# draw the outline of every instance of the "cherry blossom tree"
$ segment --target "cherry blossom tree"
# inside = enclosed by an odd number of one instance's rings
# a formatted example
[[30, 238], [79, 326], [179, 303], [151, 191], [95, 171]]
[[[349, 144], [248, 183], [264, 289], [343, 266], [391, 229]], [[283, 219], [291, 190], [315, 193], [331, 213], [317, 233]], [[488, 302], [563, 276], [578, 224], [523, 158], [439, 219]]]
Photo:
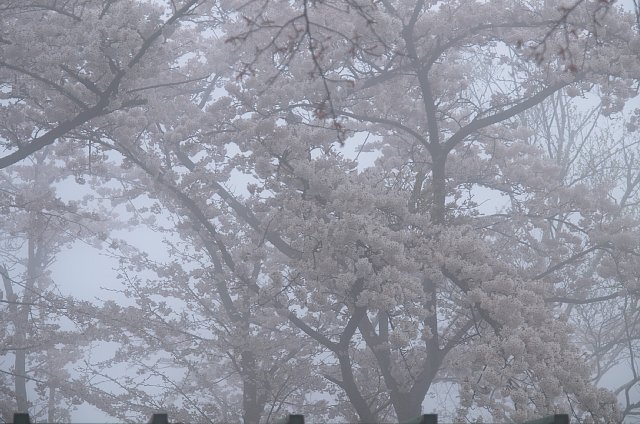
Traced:
[[[237, 225], [216, 229], [207, 217], [212, 217], [216, 208], [226, 206], [207, 202], [209, 195], [204, 190], [216, 190], [200, 182], [189, 156], [180, 152], [174, 157], [172, 146], [193, 122], [188, 122], [179, 110], [206, 123], [207, 118], [202, 109], [211, 90], [196, 87], [192, 91], [174, 97], [171, 110], [159, 103], [148, 103], [141, 126], [137, 120], [129, 121], [127, 130], [139, 133], [135, 143], [122, 138], [125, 131], [120, 127], [105, 127], [94, 131], [99, 149], [122, 153], [121, 171], [117, 173], [123, 189], [100, 187], [99, 191], [117, 203], [134, 201], [142, 195], [151, 204], [134, 210], [132, 222], [148, 224], [153, 230], [167, 235], [166, 243], [173, 260], [167, 263], [157, 262], [123, 242], [113, 245], [122, 265], [119, 276], [125, 284], [124, 292], [138, 307], [120, 308], [113, 304], [105, 305], [103, 328], [106, 340], [120, 343], [120, 348], [111, 359], [90, 365], [90, 371], [123, 389], [119, 396], [111, 396], [103, 387], [93, 386], [91, 390], [96, 405], [113, 416], [131, 419], [134, 414], [146, 415], [159, 408], [171, 411], [173, 416], [186, 421], [243, 416], [245, 422], [276, 419], [295, 404], [295, 411], [313, 411], [314, 415], [333, 416], [323, 409], [325, 402], [319, 402], [311, 408], [305, 404], [308, 393], [320, 390], [325, 382], [309, 374], [312, 355], [317, 349], [307, 341], [298, 341], [286, 318], [275, 312], [269, 302], [265, 305], [256, 291], [262, 277], [262, 262], [271, 261], [268, 254], [237, 232]], [[137, 378], [114, 378], [105, 370], [123, 364], [137, 368]], [[210, 170], [228, 178], [234, 165], [221, 163], [217, 170], [215, 162]], [[164, 211], [172, 217], [167, 225], [155, 221]], [[153, 379], [155, 390], [149, 391], [142, 388]], [[203, 388], [203, 382], [211, 379], [217, 383]], [[135, 273], [145, 270], [147, 277], [143, 280]], [[186, 164], [179, 170], [176, 160]], [[161, 138], [166, 146], [154, 144]], [[151, 125], [149, 116], [158, 120]], [[176, 369], [183, 371], [179, 376], [175, 376]]]
[[[145, 145], [130, 145], [118, 150], [146, 171], [194, 225], [220, 276], [230, 272], [256, 293], [334, 357], [323, 364], [326, 379], [341, 388], [362, 421], [374, 421], [392, 405], [399, 420], [416, 416], [435, 378], [468, 362], [469, 372], [458, 375], [463, 407], [483, 406], [499, 419], [509, 414], [516, 419], [554, 411], [562, 391], [595, 416], [613, 417], [612, 399], [589, 387], [589, 369], [569, 340], [569, 328], [549, 304], [562, 281], [554, 280], [581, 264], [580, 258], [610, 246], [590, 237], [555, 244], [539, 239], [539, 232], [555, 232], [562, 216], [586, 206], [576, 203], [585, 187], [556, 188], [558, 167], [529, 142], [528, 127], [518, 124], [517, 116], [563, 89], [584, 90], [582, 83], [596, 84], [613, 70], [603, 67], [595, 30], [605, 24], [620, 38], [632, 41], [631, 24], [615, 11], [600, 14], [588, 8], [574, 11], [575, 40], [565, 45], [566, 33], [554, 37], [557, 8], [528, 10], [475, 4], [473, 16], [461, 6], [430, 7], [419, 2], [412, 8], [391, 3], [359, 9], [357, 14], [333, 4], [293, 5], [290, 15], [268, 11], [269, 4], [252, 4], [243, 9], [244, 19], [257, 27], [228, 40], [257, 43], [255, 49], [242, 48], [240, 81], [227, 80], [222, 96], [204, 106], [205, 118], [191, 108], [190, 119], [145, 133]], [[279, 259], [253, 277], [237, 264], [229, 249], [238, 242], [223, 230], [226, 225], [252, 236], [257, 247], [271, 247]], [[340, 152], [334, 140], [346, 131], [367, 132], [378, 138], [368, 146], [380, 152], [375, 165], [364, 170]], [[480, 186], [506, 196], [508, 213], [482, 217], [473, 197]], [[232, 169], [244, 170], [255, 179], [244, 202], [224, 187]], [[588, 50], [594, 57], [577, 64], [553, 58], [541, 60], [536, 48], [543, 44], [572, 54]], [[601, 88], [612, 113], [631, 93], [623, 78]], [[371, 384], [364, 370], [373, 367], [382, 385]], [[566, 221], [562, 241], [575, 230]], [[534, 242], [535, 257], [521, 244]], [[477, 63], [499, 72], [478, 71]], [[114, 150], [123, 143], [112, 136]], [[406, 96], [392, 95], [402, 86]], [[612, 205], [591, 205], [597, 211]], [[572, 377], [558, 380], [569, 369]], [[531, 229], [519, 236], [519, 226]], [[242, 153], [229, 156], [230, 147]]]
[[54, 280], [50, 269], [58, 254], [78, 239], [88, 243], [100, 243], [107, 233], [106, 222], [113, 228], [114, 222], [99, 210], [87, 207], [88, 197], [77, 200], [63, 200], [55, 184], [74, 175], [71, 161], [56, 159], [53, 150], [46, 148], [33, 154], [24, 162], [0, 173], [0, 206], [4, 214], [12, 218], [3, 220], [0, 230], [0, 276], [3, 282], [0, 309], [3, 319], [1, 360], [3, 389], [0, 401], [3, 422], [12, 422], [12, 412], [29, 412], [34, 419], [43, 419], [49, 422], [70, 419], [70, 411], [84, 399], [82, 387], [77, 385], [77, 375], [73, 375], [72, 366], [85, 355], [91, 335], [86, 314], [90, 306], [64, 294]]
[[[607, 104], [600, 104], [582, 113], [574, 106], [575, 100], [559, 96], [542, 108], [531, 118], [547, 124], [542, 126], [535, 125], [545, 137], [534, 137], [535, 143], [543, 142], [547, 153], [563, 170], [561, 174], [563, 186], [586, 185], [599, 194], [596, 198], [610, 205], [598, 217], [597, 233], [600, 238], [606, 233], [607, 248], [584, 254], [569, 275], [569, 281], [580, 282], [561, 288], [559, 292], [547, 301], [565, 304], [564, 311], [576, 328], [576, 338], [596, 364], [595, 382], [610, 388], [617, 394], [623, 406], [623, 416], [629, 417], [637, 412], [636, 379], [637, 332], [636, 328], [637, 306], [637, 286], [636, 247], [628, 240], [637, 237], [637, 218], [638, 170], [634, 159], [637, 154], [637, 136], [632, 132], [634, 124], [621, 125], [625, 117], [621, 113], [617, 124], [594, 118]], [[583, 239], [578, 232], [587, 229], [580, 224], [576, 229], [576, 236]], [[550, 234], [549, 239], [555, 239], [555, 234]]]
[[[248, 203], [263, 219], [255, 219], [221, 188], [218, 193], [249, 225], [289, 259], [279, 272], [296, 283], [290, 294], [305, 317], [289, 316], [293, 323], [335, 355], [335, 371], [326, 376], [343, 389], [362, 420], [371, 421], [390, 403], [401, 420], [419, 414], [423, 399], [437, 375], [450, 367], [479, 361], [461, 376], [462, 406], [485, 405], [497, 419], [507, 412], [516, 419], [551, 411], [565, 381], [572, 381], [563, 389], [573, 394], [572, 402], [603, 407], [587, 412], [612, 418], [611, 398], [587, 388], [589, 371], [570, 342], [568, 326], [549, 303], [588, 254], [613, 248], [601, 239], [595, 222], [572, 227], [576, 209], [588, 217], [616, 207], [612, 202], [579, 204], [587, 186], [558, 187], [558, 166], [528, 141], [528, 130], [516, 117], [564, 88], [574, 95], [597, 85], [607, 115], [616, 112], [633, 93], [630, 79], [620, 78], [637, 73], [627, 47], [635, 41], [632, 18], [612, 10], [597, 12], [598, 5], [583, 3], [565, 18], [570, 32], [555, 32], [558, 8], [523, 9], [521, 5], [473, 4], [473, 14], [462, 5], [393, 4], [385, 2], [353, 14], [335, 4], [301, 5], [286, 16], [254, 3], [248, 32], [241, 34], [243, 43], [256, 34], [250, 70], [243, 85], [226, 88], [240, 99], [238, 117], [252, 114], [246, 137], [233, 136], [244, 155], [236, 159], [260, 179]], [[330, 118], [328, 129], [366, 131], [380, 138], [369, 145], [381, 153], [374, 166], [363, 171], [336, 150], [335, 134], [318, 130]], [[358, 386], [359, 361], [368, 355], [383, 376], [388, 401]], [[505, 213], [483, 217], [473, 197], [481, 187], [505, 196]], [[286, 42], [306, 39], [314, 48], [293, 53]], [[603, 50], [602, 26], [617, 40]], [[539, 46], [561, 53], [564, 58], [540, 56]], [[318, 328], [329, 321], [339, 326], [327, 335]], [[270, 80], [259, 99], [250, 89]], [[544, 234], [559, 231], [561, 243], [551, 243]], [[621, 56], [612, 68], [609, 53], [618, 47]], [[568, 370], [575, 373], [571, 380], [557, 378]], [[254, 51], [263, 52], [264, 62], [255, 61]], [[562, 350], [564, 360], [549, 366]], [[338, 321], [329, 311], [337, 308]], [[578, 229], [585, 237], [572, 235]]]
[[[103, 384], [92, 384], [89, 390], [96, 405], [113, 416], [124, 419], [141, 419], [158, 410], [168, 411], [175, 420], [212, 422], [235, 421], [241, 416], [245, 422], [273, 421], [287, 412], [302, 411], [320, 417], [322, 402], [315, 409], [304, 405], [308, 391], [324, 387], [322, 379], [309, 374], [311, 364], [309, 360], [315, 349], [311, 343], [300, 341], [287, 325], [286, 318], [279, 317], [270, 309], [265, 309], [242, 289], [244, 282], [227, 280], [224, 290], [214, 287], [222, 284], [215, 278], [210, 260], [203, 252], [193, 252], [191, 243], [167, 244], [173, 259], [168, 263], [155, 262], [142, 253], [132, 253], [121, 257], [120, 277], [126, 282], [124, 291], [135, 303], [127, 308], [108, 302], [100, 313], [101, 333], [110, 335], [104, 340], [118, 343], [117, 351], [109, 359], [89, 364], [88, 372], [101, 380]], [[135, 269], [153, 273], [154, 277], [144, 279], [135, 274]], [[122, 376], [112, 371], [124, 366], [135, 371]], [[113, 383], [120, 387], [114, 390]]]

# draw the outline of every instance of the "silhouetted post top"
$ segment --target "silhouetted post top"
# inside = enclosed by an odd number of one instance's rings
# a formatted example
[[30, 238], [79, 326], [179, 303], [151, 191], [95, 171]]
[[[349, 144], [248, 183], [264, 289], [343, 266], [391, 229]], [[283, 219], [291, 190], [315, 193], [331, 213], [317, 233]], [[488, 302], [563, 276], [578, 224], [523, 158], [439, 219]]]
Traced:
[[436, 414], [424, 414], [402, 423], [403, 424], [437, 424], [438, 422], [438, 415]]
[[31, 424], [30, 422], [30, 418], [28, 413], [14, 413], [13, 419], [13, 423], [16, 424]]
[[304, 424], [305, 420], [304, 419], [304, 415], [290, 414], [288, 418], [287, 424]]
[[438, 415], [436, 414], [423, 414], [421, 424], [437, 424], [438, 422]]
[[160, 413], [156, 414], [153, 414], [151, 420], [149, 424], [169, 424], [168, 418], [168, 414], [164, 413]]
[[524, 424], [569, 424], [569, 418], [568, 414], [557, 414], [538, 419], [525, 422]]

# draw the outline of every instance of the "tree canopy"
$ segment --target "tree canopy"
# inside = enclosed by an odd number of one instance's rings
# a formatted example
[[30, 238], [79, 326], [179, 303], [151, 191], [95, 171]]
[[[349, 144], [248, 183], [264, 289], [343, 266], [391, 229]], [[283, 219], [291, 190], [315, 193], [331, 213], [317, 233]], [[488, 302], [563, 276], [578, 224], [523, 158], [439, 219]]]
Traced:
[[[444, 391], [453, 393], [438, 412], [457, 421], [495, 420], [515, 423], [556, 412], [569, 413], [582, 422], [615, 422], [640, 414], [638, 362], [640, 261], [638, 109], [633, 109], [640, 77], [639, 14], [607, 1], [426, 0], [72, 1], [27, 0], [0, 3], [0, 205], [7, 218], [1, 229], [0, 266], [8, 300], [0, 304], [7, 324], [0, 334], [5, 344], [0, 405], [15, 410], [38, 408], [51, 419], [67, 419], [64, 403], [87, 402], [119, 419], [134, 420], [161, 408], [183, 422], [243, 421], [247, 423], [271, 422], [286, 411], [306, 413], [316, 421], [402, 422], [421, 414], [426, 401]], [[58, 294], [46, 266], [75, 239], [94, 244], [118, 260], [123, 302], [82, 302]], [[141, 225], [164, 236], [168, 260], [151, 258], [142, 244], [118, 233]], [[53, 344], [44, 331], [60, 319], [83, 337], [64, 332]], [[72, 201], [56, 190], [74, 184], [87, 195]], [[113, 348], [113, 355], [95, 361], [89, 352], [94, 345]], [[27, 380], [35, 382], [39, 398], [27, 395]], [[63, 370], [74, 387], [61, 383]]]

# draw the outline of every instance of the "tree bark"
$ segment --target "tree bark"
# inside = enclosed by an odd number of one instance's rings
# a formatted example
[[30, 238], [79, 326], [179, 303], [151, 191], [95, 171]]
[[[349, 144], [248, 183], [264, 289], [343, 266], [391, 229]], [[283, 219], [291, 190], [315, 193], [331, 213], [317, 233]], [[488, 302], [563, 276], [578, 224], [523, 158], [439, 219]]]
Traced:
[[398, 393], [393, 394], [393, 405], [399, 422], [405, 422], [417, 417], [422, 413], [422, 399], [416, 399], [408, 393]]
[[445, 220], [446, 196], [446, 174], [445, 170], [446, 158], [446, 153], [439, 155], [434, 155], [432, 152], [432, 191], [431, 222], [435, 225], [443, 225]]
[[47, 411], [48, 413], [47, 418], [49, 423], [54, 423], [56, 419], [56, 390], [54, 385], [50, 384], [49, 385], [49, 391], [48, 406]]
[[[26, 354], [24, 349], [20, 349], [15, 352], [14, 372], [15, 374], [15, 391], [17, 406], [17, 413], [28, 413], [28, 401], [26, 387]], [[18, 340], [22, 345], [24, 341], [22, 337]]]
[[260, 420], [262, 409], [258, 397], [258, 389], [256, 369], [256, 361], [255, 354], [250, 351], [244, 351], [241, 355], [241, 365], [243, 373], [243, 420], [244, 424], [258, 424]]
[[22, 308], [18, 309], [18, 296], [13, 292], [12, 281], [5, 266], [0, 269], [8, 301], [11, 302], [9, 306], [10, 315], [10, 319], [13, 323], [15, 330], [15, 334], [14, 338], [15, 344], [14, 373], [14, 390], [18, 413], [28, 413], [28, 402], [26, 390], [26, 353], [24, 349], [26, 345], [25, 340], [25, 327], [21, 322]]

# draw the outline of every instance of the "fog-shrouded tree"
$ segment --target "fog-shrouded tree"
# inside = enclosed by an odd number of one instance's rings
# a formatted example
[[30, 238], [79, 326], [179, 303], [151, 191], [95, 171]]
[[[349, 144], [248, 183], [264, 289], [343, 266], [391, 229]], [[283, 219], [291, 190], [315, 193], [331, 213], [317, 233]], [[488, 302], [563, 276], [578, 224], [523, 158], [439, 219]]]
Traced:
[[[271, 420], [270, 408], [282, 405], [334, 407], [326, 417], [360, 421], [407, 420], [421, 413], [425, 398], [443, 383], [457, 393], [457, 403], [446, 413], [455, 420], [495, 419], [519, 422], [543, 414], [567, 411], [581, 421], [618, 422], [615, 391], [624, 397], [626, 385], [609, 392], [593, 383], [614, 363], [634, 355], [633, 298], [637, 295], [638, 213], [632, 142], [620, 137], [610, 120], [625, 112], [640, 75], [636, 16], [601, 1], [554, 2], [484, 1], [264, 1], [240, 2], [135, 2], [75, 3], [78, 12], [59, 14], [54, 3], [23, 9], [12, 3], [6, 19], [15, 25], [27, 18], [68, 19], [79, 16], [89, 39], [97, 39], [93, 56], [80, 52], [65, 53], [63, 66], [45, 54], [42, 69], [60, 74], [37, 73], [23, 63], [36, 57], [15, 49], [17, 34], [2, 46], [15, 61], [4, 65], [7, 125], [0, 137], [8, 144], [8, 164], [45, 142], [38, 138], [100, 105], [100, 114], [46, 137], [57, 146], [101, 152], [84, 172], [108, 175], [107, 161], [119, 164], [123, 190], [101, 187], [119, 202], [146, 197], [154, 206], [134, 213], [133, 221], [170, 211], [172, 223], [152, 228], [165, 231], [172, 260], [162, 264], [125, 249], [122, 278], [135, 307], [105, 306], [104, 316], [124, 317], [102, 323], [107, 338], [122, 345], [115, 358], [96, 367], [133, 362], [141, 377], [113, 378], [118, 395], [92, 388], [106, 410], [124, 417], [150, 403], [197, 421], [227, 408], [249, 423]], [[625, 338], [593, 342], [591, 321], [607, 329], [607, 313], [624, 323]], [[20, 98], [17, 77], [39, 90]], [[570, 97], [581, 111], [598, 104], [594, 113], [571, 112]], [[78, 114], [55, 119], [49, 114], [66, 110]], [[42, 47], [62, 35], [44, 33]], [[229, 380], [210, 386], [216, 375]], [[629, 397], [621, 412], [631, 413]], [[65, 47], [79, 43], [62, 37]], [[610, 301], [618, 307], [600, 311]]]
[[[425, 397], [438, 378], [454, 379], [460, 394], [460, 416], [474, 415], [469, 408], [486, 408], [495, 419], [519, 419], [572, 408], [576, 416], [616, 419], [613, 397], [590, 386], [590, 366], [572, 342], [562, 298], [597, 282], [573, 279], [592, 255], [619, 256], [615, 240], [602, 239], [603, 229], [618, 226], [620, 217], [610, 211], [620, 208], [599, 183], [565, 184], [562, 166], [531, 141], [532, 128], [519, 116], [563, 90], [572, 95], [599, 95], [605, 116], [619, 112], [633, 92], [635, 34], [631, 15], [584, 1], [558, 26], [559, 6], [497, 3], [396, 4], [314, 3], [275, 4], [253, 2], [238, 8], [238, 23], [246, 22], [246, 32], [230, 29], [226, 44], [215, 48], [226, 51], [238, 73], [234, 78], [221, 75], [219, 94], [209, 101], [195, 95], [184, 119], [145, 130], [140, 143], [127, 145], [106, 133], [103, 142], [145, 170], [168, 203], [180, 208], [198, 234], [221, 278], [230, 283], [238, 277], [257, 304], [273, 309], [327, 352], [316, 371], [339, 389], [361, 421], [374, 421], [387, 415], [390, 407], [401, 421], [419, 414]], [[256, 251], [271, 251], [254, 279], [245, 263], [239, 264], [229, 251], [248, 240]], [[350, 135], [369, 135], [362, 148], [376, 152], [375, 163], [365, 165], [342, 151], [357, 142]], [[251, 176], [247, 194], [234, 195], [226, 186], [233, 169]], [[486, 213], [477, 202], [482, 196], [500, 199], [499, 213]]]
[[606, 199], [614, 205], [597, 217], [599, 237], [606, 243], [606, 249], [592, 252], [582, 258], [581, 263], [570, 275], [570, 280], [581, 283], [565, 287], [548, 301], [563, 304], [563, 309], [575, 329], [575, 338], [594, 365], [594, 382], [610, 389], [618, 396], [624, 418], [630, 419], [638, 413], [637, 381], [637, 352], [638, 286], [637, 249], [633, 240], [637, 239], [638, 198], [640, 179], [640, 171], [635, 159], [638, 154], [638, 138], [634, 131], [637, 113], [621, 114], [615, 122], [594, 119], [606, 105], [600, 104], [594, 107], [577, 109], [574, 101], [566, 97], [557, 97], [543, 108], [539, 108], [530, 118], [547, 122], [543, 127], [536, 125], [544, 136], [531, 138], [536, 143], [542, 143], [548, 155], [561, 166], [562, 186], [581, 185], [586, 184], [600, 191], [600, 198]]
[[[157, 201], [151, 207], [138, 209], [140, 216], [173, 216], [167, 224], [155, 223], [154, 228], [168, 235], [165, 244], [171, 259], [158, 260], [120, 240], [114, 251], [120, 263], [118, 277], [123, 283], [122, 294], [131, 300], [130, 307], [108, 302], [99, 310], [97, 318], [101, 340], [118, 344], [114, 354], [105, 359], [87, 362], [86, 373], [94, 376], [88, 389], [89, 397], [95, 405], [112, 416], [127, 420], [139, 420], [158, 410], [168, 412], [174, 420], [184, 422], [202, 422], [237, 421], [241, 416], [245, 422], [273, 422], [287, 412], [306, 412], [314, 416], [328, 416], [325, 401], [309, 406], [306, 401], [309, 391], [320, 392], [324, 386], [322, 378], [309, 373], [313, 365], [310, 359], [318, 349], [308, 341], [301, 340], [287, 322], [271, 308], [265, 308], [247, 288], [247, 280], [230, 275], [220, 278], [216, 255], [212, 258], [206, 249], [200, 249], [203, 241], [185, 217], [165, 211]], [[238, 262], [251, 260], [251, 254], [242, 245], [228, 250]], [[181, 226], [180, 239], [176, 238], [175, 230], [164, 226]], [[123, 366], [130, 371], [122, 376], [116, 371]]]
[[[499, 398], [510, 396], [516, 417], [532, 405], [541, 413], [564, 383], [575, 384], [573, 378], [561, 378], [568, 369], [585, 379], [589, 370], [574, 368], [584, 362], [566, 350], [561, 356], [567, 361], [554, 370], [549, 361], [561, 349], [571, 350], [561, 313], [554, 305], [600, 282], [575, 278], [593, 253], [618, 259], [628, 247], [616, 245], [635, 229], [633, 212], [621, 218], [613, 187], [594, 180], [567, 185], [562, 167], [530, 140], [533, 128], [515, 117], [563, 89], [572, 96], [591, 93], [601, 98], [603, 113], [608, 116], [622, 110], [625, 99], [633, 95], [633, 75], [638, 75], [632, 47], [637, 44], [633, 16], [622, 17], [614, 10], [594, 12], [600, 4], [582, 3], [567, 17], [563, 31], [556, 31], [558, 6], [528, 10], [519, 4], [411, 4], [382, 3], [376, 7], [348, 10], [337, 5], [301, 6], [286, 17], [258, 7], [243, 41], [272, 30], [273, 37], [255, 37], [256, 51], [268, 51], [263, 60], [277, 65], [278, 79], [266, 88], [256, 81], [273, 76], [274, 68], [252, 62], [247, 82], [236, 91], [243, 107], [253, 112], [265, 129], [240, 143], [247, 158], [238, 158], [264, 182], [254, 187], [253, 209], [262, 211], [265, 236], [272, 238], [274, 246], [293, 261], [305, 262], [297, 275], [307, 321], [299, 322], [300, 328], [335, 354], [340, 377], [332, 376], [364, 420], [375, 418], [375, 409], [367, 404], [367, 388], [358, 388], [344, 346], [354, 347], [353, 357], [363, 358], [355, 347], [367, 343], [399, 419], [416, 415], [431, 382], [451, 364], [457, 369], [478, 359], [477, 368], [463, 377], [463, 404], [485, 403], [497, 418], [506, 407]], [[380, 156], [374, 166], [360, 172], [330, 144], [347, 128], [370, 132], [380, 138], [368, 143]], [[315, 329], [330, 320], [329, 304], [338, 303], [334, 283], [345, 306], [340, 337], [333, 340]], [[502, 214], [486, 214], [476, 204], [483, 189], [504, 201]], [[309, 59], [287, 49], [287, 41], [296, 37], [309, 42]], [[311, 126], [325, 125], [339, 133], [322, 142]], [[583, 392], [582, 404], [594, 409], [599, 394]], [[531, 355], [518, 359], [519, 365], [511, 361], [522, 348]], [[350, 270], [351, 284], [343, 282], [342, 266]], [[351, 268], [346, 261], [345, 245], [352, 249]], [[261, 96], [257, 99], [247, 87], [261, 87]], [[300, 254], [281, 244], [282, 239], [291, 241]], [[388, 349], [394, 335], [405, 338]], [[608, 35], [616, 42], [601, 50]], [[560, 55], [540, 56], [540, 48]], [[271, 41], [282, 30], [281, 45]], [[415, 251], [414, 268], [406, 263]], [[418, 312], [404, 310], [413, 302]], [[614, 229], [629, 220], [624, 231]], [[254, 134], [261, 126], [248, 124]], [[291, 274], [289, 262], [282, 272]], [[405, 339], [411, 327], [415, 336]], [[550, 332], [530, 330], [539, 326]]]
[[72, 296], [64, 288], [63, 275], [56, 281], [51, 269], [58, 255], [77, 241], [99, 245], [116, 223], [102, 209], [86, 206], [91, 196], [82, 196], [77, 199], [66, 199], [57, 186], [63, 181], [74, 177], [73, 167], [69, 157], [56, 157], [52, 149], [44, 148], [32, 155], [22, 163], [0, 172], [0, 207], [5, 218], [0, 225], [0, 276], [2, 281], [0, 303], [2, 322], [0, 361], [1, 366], [2, 392], [0, 399], [1, 419], [5, 422], [12, 422], [12, 412], [28, 412], [33, 419], [51, 422], [70, 420], [70, 411], [84, 400], [84, 391], [72, 369], [82, 359], [93, 336], [89, 326], [91, 305]]

